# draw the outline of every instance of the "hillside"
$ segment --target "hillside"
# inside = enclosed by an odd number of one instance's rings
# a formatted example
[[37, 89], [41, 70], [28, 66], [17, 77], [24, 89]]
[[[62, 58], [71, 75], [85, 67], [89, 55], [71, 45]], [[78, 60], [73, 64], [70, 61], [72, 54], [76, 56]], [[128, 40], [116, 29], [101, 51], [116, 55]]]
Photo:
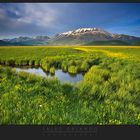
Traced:
[[1, 46], [6, 45], [4, 46], [11, 45], [23, 45], [28, 46], [28, 45], [32, 46], [37, 45], [45, 45], [43, 46], [52, 45], [140, 45], [140, 37], [130, 36], [131, 35], [118, 34], [114, 34], [99, 28], [80, 28], [75, 30], [61, 33], [56, 35], [52, 37], [45, 36], [27, 37], [21, 37], [10, 39], [5, 39], [1, 40], [0, 45]]

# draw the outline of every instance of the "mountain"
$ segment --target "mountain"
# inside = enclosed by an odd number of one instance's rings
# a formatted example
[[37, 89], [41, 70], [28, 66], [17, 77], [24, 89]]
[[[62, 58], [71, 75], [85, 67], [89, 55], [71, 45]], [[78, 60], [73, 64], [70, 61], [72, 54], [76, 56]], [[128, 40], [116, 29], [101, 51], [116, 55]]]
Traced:
[[1, 40], [0, 41], [0, 46], [2, 46], [11, 45], [5, 41]]
[[12, 45], [12, 44], [23, 45], [47, 45], [48, 41], [50, 38], [47, 36], [38, 36], [34, 37], [21, 37], [10, 39], [3, 39], [3, 41]]
[[12, 43], [2, 40], [0, 40], [0, 46], [16, 46], [21, 45], [23, 44], [16, 43]]
[[35, 39], [39, 41], [48, 41], [50, 38], [51, 37], [45, 36], [36, 36]]
[[66, 32], [61, 33], [56, 35], [51, 38], [47, 36], [26, 37], [21, 37], [10, 39], [4, 39], [0, 41], [0, 46], [5, 45], [43, 45], [140, 45], [140, 37], [131, 36], [129, 35], [119, 34], [115, 34], [111, 33], [99, 28], [80, 28], [78, 29]]
[[121, 45], [125, 44], [126, 45], [136, 45], [134, 44], [138, 41], [140, 41], [140, 38], [138, 37], [131, 36], [127, 35], [119, 34], [113, 34], [99, 28], [80, 28], [78, 29], [58, 34], [51, 39], [48, 43], [51, 45], [85, 45], [89, 44], [94, 45], [102, 44], [100, 45], [108, 44], [108, 43], [112, 45], [112, 44]]

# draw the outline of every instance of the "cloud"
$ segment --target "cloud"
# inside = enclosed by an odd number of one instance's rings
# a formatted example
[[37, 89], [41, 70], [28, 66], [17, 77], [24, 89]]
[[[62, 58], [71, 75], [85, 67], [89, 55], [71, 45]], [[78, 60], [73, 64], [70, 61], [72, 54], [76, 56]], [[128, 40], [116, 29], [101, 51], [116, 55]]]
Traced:
[[21, 8], [23, 9], [19, 11], [15, 11], [15, 14], [20, 15], [20, 18], [17, 19], [18, 22], [30, 24], [34, 24], [38, 26], [43, 26], [45, 27], [52, 26], [52, 22], [53, 24], [57, 19], [59, 15], [59, 11], [53, 8], [46, 4], [24, 4], [24, 8]]
[[[63, 12], [61, 12], [63, 9], [62, 10], [58, 8], [57, 7], [57, 6], [50, 4], [36, 4], [28, 3], [16, 4], [12, 3], [14, 4], [0, 4], [0, 35], [4, 35], [3, 36], [9, 33], [9, 35], [18, 34], [27, 34], [38, 33], [43, 31], [46, 30], [46, 32], [52, 28], [56, 28], [55, 24], [56, 24], [59, 18]], [[32, 33], [31, 32], [32, 30]]]
[[3, 20], [4, 19], [6, 14], [4, 9], [0, 9], [0, 20]]
[[69, 4], [63, 3], [58, 3], [60, 4], [54, 3], [0, 3], [0, 38], [4, 37], [15, 36], [21, 36], [25, 35], [26, 36], [47, 35], [52, 36], [58, 33], [84, 27], [97, 27], [114, 32], [128, 32], [128, 34], [135, 34], [139, 35], [140, 31], [137, 29], [137, 25], [140, 25], [140, 14], [139, 16], [140, 8], [140, 4], [104, 4], [96, 3], [98, 4], [68, 3]]

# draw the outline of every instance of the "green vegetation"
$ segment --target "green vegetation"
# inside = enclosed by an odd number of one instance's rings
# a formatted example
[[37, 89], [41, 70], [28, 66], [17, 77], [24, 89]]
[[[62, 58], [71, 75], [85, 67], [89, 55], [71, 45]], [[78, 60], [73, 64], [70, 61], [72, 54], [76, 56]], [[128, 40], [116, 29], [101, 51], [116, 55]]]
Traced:
[[[68, 47], [28, 47], [0, 47], [0, 120], [0, 124], [118, 124], [136, 124], [140, 125], [140, 57], [140, 48], [136, 47], [126, 48], [128, 47], [119, 48], [121, 47], [75, 47], [72, 48]], [[56, 67], [73, 74], [80, 72], [84, 72], [85, 74], [82, 81], [79, 82], [74, 85], [69, 83], [62, 84], [57, 79], [53, 78], [49, 79], [24, 72], [17, 73], [15, 70], [6, 66], [25, 66], [25, 65], [42, 67], [44, 70], [54, 74]]]
[[72, 74], [76, 74], [77, 72], [77, 67], [75, 66], [71, 66], [68, 68], [68, 72]]
[[54, 75], [55, 73], [55, 68], [53, 67], [50, 68], [50, 73]]
[[131, 44], [124, 41], [116, 40], [113, 40], [109, 41], [95, 41], [85, 44], [88, 45], [92, 46], [94, 45], [98, 45], [102, 46], [100, 45], [104, 46], [108, 46], [113, 45], [117, 46], [122, 45], [129, 45], [127, 46], [131, 45]]
[[84, 72], [88, 71], [88, 70], [90, 66], [88, 62], [86, 61], [84, 61], [81, 66], [81, 71], [85, 71]]

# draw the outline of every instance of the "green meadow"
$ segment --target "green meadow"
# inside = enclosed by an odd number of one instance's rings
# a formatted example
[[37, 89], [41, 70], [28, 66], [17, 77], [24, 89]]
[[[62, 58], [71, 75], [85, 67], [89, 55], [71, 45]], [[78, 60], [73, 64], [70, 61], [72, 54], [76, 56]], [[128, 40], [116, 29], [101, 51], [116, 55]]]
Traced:
[[[117, 125], [124, 124], [133, 124], [140, 125], [140, 46], [91, 46], [51, 46], [21, 46], [11, 47], [4, 46], [0, 48], [0, 124], [77, 124], [113, 124]], [[45, 71], [54, 75], [57, 69], [60, 69], [71, 74], [84, 73], [83, 80], [73, 84], [69, 82], [65, 83], [61, 83], [57, 78], [47, 78], [25, 72], [24, 71], [18, 72], [12, 67], [25, 67], [23, 66], [36, 67], [40, 67]]]

